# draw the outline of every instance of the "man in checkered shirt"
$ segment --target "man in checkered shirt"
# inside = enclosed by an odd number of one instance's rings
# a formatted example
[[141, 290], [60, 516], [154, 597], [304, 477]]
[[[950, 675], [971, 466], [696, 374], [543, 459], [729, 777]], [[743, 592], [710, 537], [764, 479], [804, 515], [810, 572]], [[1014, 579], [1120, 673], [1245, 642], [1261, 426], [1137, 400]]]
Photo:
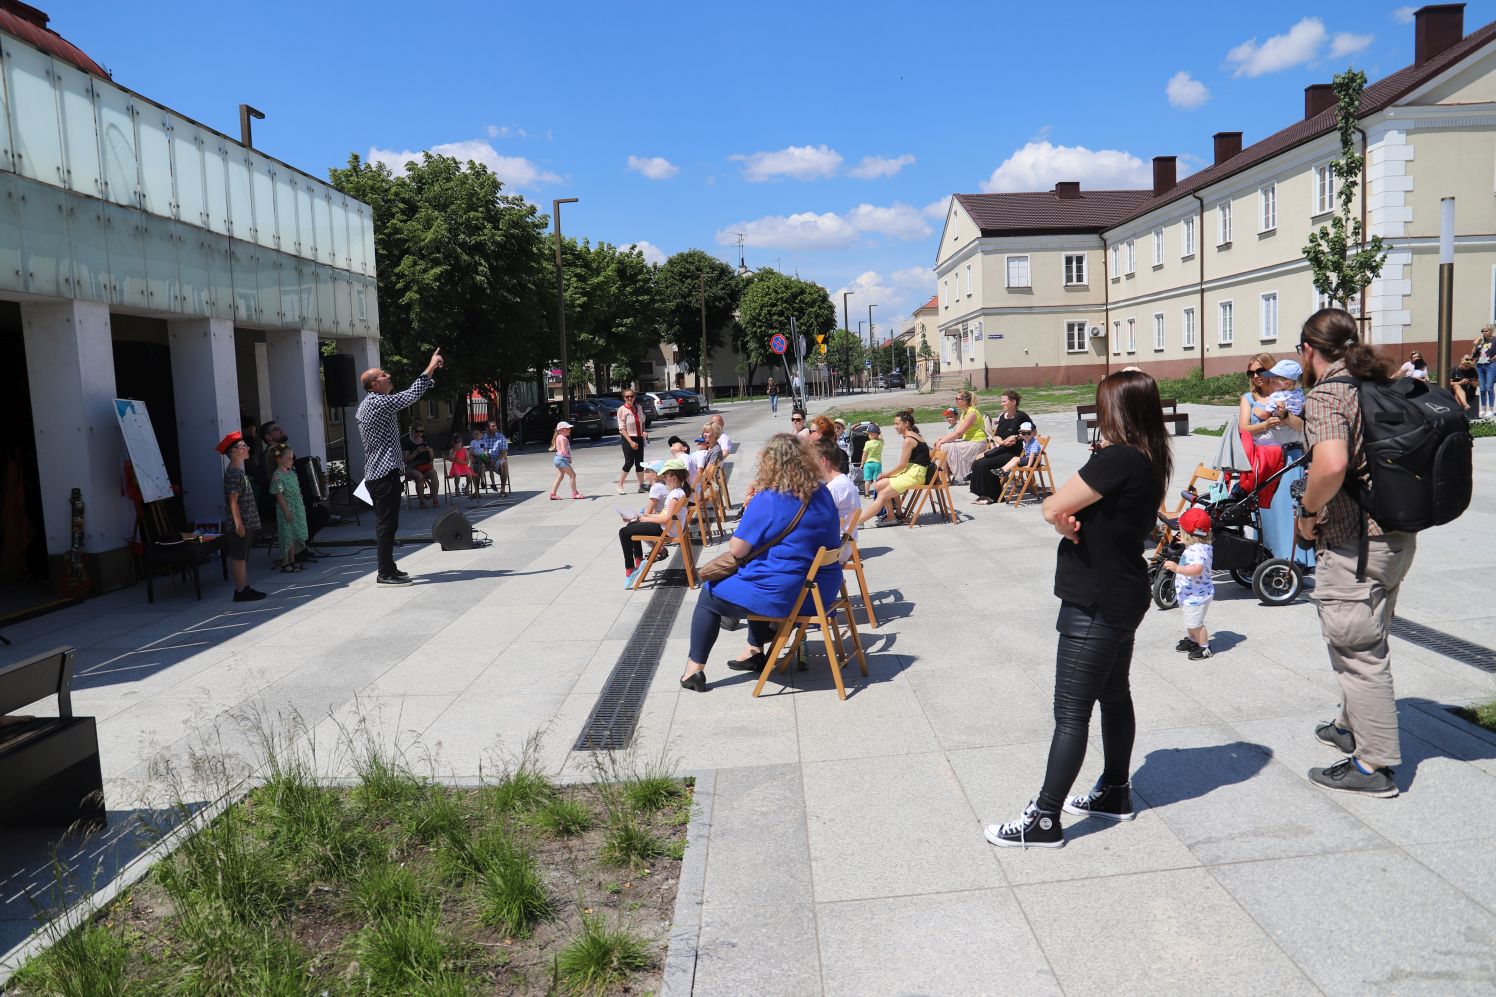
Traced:
[[410, 583], [409, 575], [397, 568], [393, 555], [394, 541], [398, 526], [403, 467], [398, 420], [399, 411], [412, 405], [433, 385], [432, 373], [444, 365], [439, 348], [433, 354], [427, 367], [410, 388], [393, 394], [390, 374], [379, 368], [372, 368], [362, 373], [361, 382], [367, 393], [356, 413], [365, 450], [365, 478], [376, 515], [375, 531], [378, 560], [377, 584], [398, 585]]

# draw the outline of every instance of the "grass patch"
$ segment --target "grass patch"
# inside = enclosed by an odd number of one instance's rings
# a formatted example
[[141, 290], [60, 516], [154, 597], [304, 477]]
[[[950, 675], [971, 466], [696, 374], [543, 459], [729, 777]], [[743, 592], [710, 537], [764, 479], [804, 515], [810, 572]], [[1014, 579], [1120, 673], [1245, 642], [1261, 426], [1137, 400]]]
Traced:
[[398, 755], [371, 750], [353, 761], [360, 778], [354, 786], [332, 786], [318, 780], [311, 760], [287, 754], [273, 760], [267, 781], [188, 837], [132, 889], [20, 969], [6, 991], [8, 997], [42, 994], [119, 995], [410, 995], [654, 992], [667, 938], [659, 927], [672, 919], [686, 832], [678, 815], [690, 809], [690, 784], [672, 778], [661, 766], [636, 774], [611, 768], [602, 784], [557, 788], [532, 765], [519, 764], [494, 783], [471, 789], [445, 788], [413, 774]]
[[1197, 427], [1192, 430], [1192, 435], [1198, 435], [1214, 437], [1220, 437], [1224, 435], [1226, 424], [1216, 427]]
[[1471, 433], [1473, 438], [1496, 437], [1496, 421], [1486, 420], [1481, 420], [1471, 424]]
[[1492, 700], [1469, 708], [1460, 707], [1453, 710], [1458, 716], [1491, 732], [1496, 734], [1496, 700]]

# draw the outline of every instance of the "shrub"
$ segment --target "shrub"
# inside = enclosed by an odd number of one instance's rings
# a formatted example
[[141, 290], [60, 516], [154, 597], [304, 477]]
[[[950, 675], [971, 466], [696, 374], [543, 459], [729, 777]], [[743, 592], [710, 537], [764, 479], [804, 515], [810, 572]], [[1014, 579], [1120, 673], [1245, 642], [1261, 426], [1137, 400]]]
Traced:
[[127, 942], [101, 921], [93, 921], [83, 925], [57, 939], [45, 952], [22, 967], [13, 977], [13, 983], [29, 992], [53, 994], [77, 994], [92, 997], [113, 997], [127, 993], [126, 976], [130, 961], [130, 948]]
[[494, 840], [478, 854], [480, 919], [486, 924], [496, 927], [513, 936], [527, 937], [536, 925], [554, 917], [555, 907], [547, 892], [538, 868], [530, 852], [510, 839]]
[[586, 832], [594, 826], [594, 819], [590, 810], [582, 802], [556, 797], [532, 813], [529, 818], [530, 823], [555, 837], [572, 837]]
[[609, 821], [600, 855], [605, 862], [618, 865], [635, 865], [664, 854], [664, 843], [640, 823], [633, 813], [618, 811], [613, 814]]
[[351, 882], [346, 903], [350, 911], [363, 920], [373, 921], [384, 915], [418, 915], [431, 912], [434, 906], [431, 898], [422, 888], [414, 873], [406, 867], [389, 861], [364, 870]]
[[653, 961], [648, 942], [624, 929], [610, 930], [603, 926], [600, 919], [583, 915], [583, 932], [558, 954], [556, 966], [561, 982], [570, 992], [599, 994], [618, 990], [630, 974], [649, 968]]
[[397, 914], [381, 918], [363, 929], [354, 938], [353, 949], [360, 970], [371, 991], [384, 994], [454, 994], [466, 992], [450, 965], [458, 955], [455, 943], [440, 931], [436, 914]]
[[510, 771], [498, 782], [480, 791], [480, 798], [498, 814], [513, 814], [536, 810], [555, 797], [556, 789], [527, 759]]

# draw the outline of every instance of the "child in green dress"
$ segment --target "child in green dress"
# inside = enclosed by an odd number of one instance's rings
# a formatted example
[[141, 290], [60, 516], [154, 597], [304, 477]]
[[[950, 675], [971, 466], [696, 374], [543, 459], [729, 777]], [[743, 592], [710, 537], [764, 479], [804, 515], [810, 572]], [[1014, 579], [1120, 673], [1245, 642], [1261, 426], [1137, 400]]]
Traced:
[[308, 531], [304, 505], [297, 476], [293, 468], [294, 454], [289, 446], [281, 443], [271, 451], [276, 467], [269, 489], [277, 503], [277, 523], [282, 552], [280, 567], [283, 572], [303, 571], [304, 567], [296, 558], [307, 549]]

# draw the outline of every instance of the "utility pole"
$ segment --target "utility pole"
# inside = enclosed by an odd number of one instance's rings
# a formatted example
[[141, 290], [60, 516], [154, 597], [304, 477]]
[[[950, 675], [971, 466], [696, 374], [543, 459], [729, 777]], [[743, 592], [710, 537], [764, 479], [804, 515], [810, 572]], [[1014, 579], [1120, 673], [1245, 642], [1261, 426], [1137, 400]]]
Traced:
[[699, 275], [700, 279], [701, 331], [701, 355], [697, 371], [697, 385], [696, 390], [701, 394], [705, 381], [704, 370], [708, 362], [708, 351], [705, 300], [705, 292], [706, 274], [703, 270]]
[[877, 306], [871, 303], [868, 307], [868, 330], [869, 352], [870, 359], [872, 363], [872, 373], [876, 377], [878, 370], [878, 366], [876, 350], [876, 343], [873, 318], [873, 309]]
[[560, 343], [560, 363], [561, 367], [563, 419], [570, 421], [569, 371], [564, 306], [564, 270], [562, 252], [561, 205], [565, 203], [575, 203], [580, 199], [574, 198], [553, 199], [553, 219], [555, 243], [555, 255], [558, 284], [558, 320]]

